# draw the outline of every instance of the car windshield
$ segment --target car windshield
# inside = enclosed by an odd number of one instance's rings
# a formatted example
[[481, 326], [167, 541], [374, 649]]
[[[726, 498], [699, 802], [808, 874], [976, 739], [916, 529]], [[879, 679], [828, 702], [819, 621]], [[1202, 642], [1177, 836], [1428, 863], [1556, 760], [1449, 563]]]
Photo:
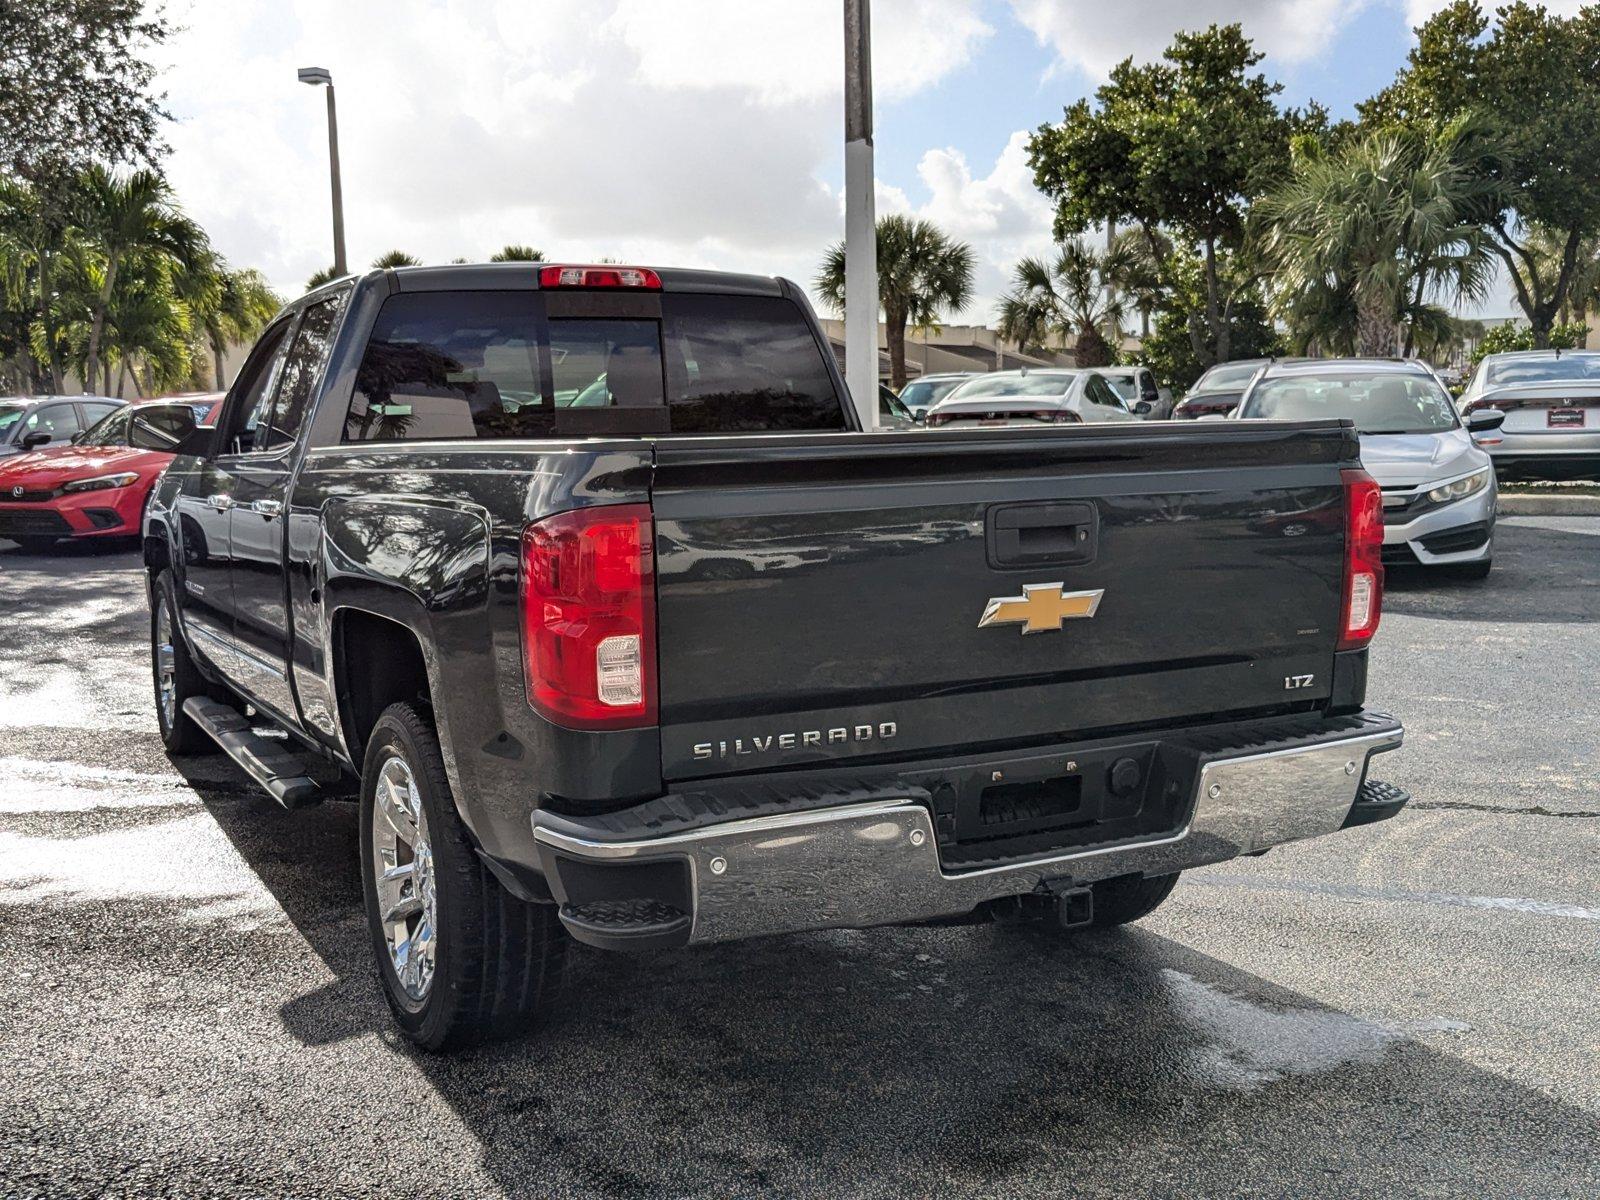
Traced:
[[1191, 394], [1237, 388], [1247, 383], [1261, 367], [1260, 362], [1227, 364], [1209, 369], [1196, 384]]
[[1600, 357], [1567, 356], [1535, 359], [1511, 359], [1500, 362], [1491, 362], [1487, 368], [1486, 382], [1494, 387], [1511, 384], [1573, 381], [1600, 381]]
[[1363, 434], [1395, 434], [1440, 432], [1458, 426], [1448, 394], [1431, 377], [1383, 372], [1341, 372], [1324, 374], [1300, 374], [1262, 381], [1239, 409], [1240, 417], [1291, 420], [1350, 419]]
[[899, 398], [902, 403], [912, 409], [924, 409], [931, 406], [950, 393], [963, 380], [957, 379], [947, 380], [922, 380], [911, 382], [901, 391]]
[[14, 430], [17, 424], [21, 421], [27, 410], [26, 406], [10, 404], [0, 404], [0, 443], [5, 442]]
[[1065, 394], [1071, 385], [1073, 376], [1059, 373], [1049, 374], [1005, 375], [989, 375], [966, 381], [947, 396], [948, 402], [955, 402], [999, 397], [1058, 396]]

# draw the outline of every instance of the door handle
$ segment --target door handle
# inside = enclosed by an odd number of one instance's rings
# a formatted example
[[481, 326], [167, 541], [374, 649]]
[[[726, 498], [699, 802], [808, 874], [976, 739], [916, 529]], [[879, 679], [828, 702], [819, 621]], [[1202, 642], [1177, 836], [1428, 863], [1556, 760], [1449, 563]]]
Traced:
[[281, 500], [271, 499], [257, 499], [251, 503], [250, 507], [253, 512], [269, 517], [280, 515], [283, 507]]
[[1098, 547], [1098, 512], [1092, 504], [1081, 502], [1045, 502], [997, 506], [988, 513], [988, 556], [992, 567], [1012, 568], [1042, 565], [1080, 565], [1094, 561]]
[[214, 494], [207, 497], [206, 504], [219, 512], [223, 512], [235, 507], [235, 502], [232, 497], [226, 494]]

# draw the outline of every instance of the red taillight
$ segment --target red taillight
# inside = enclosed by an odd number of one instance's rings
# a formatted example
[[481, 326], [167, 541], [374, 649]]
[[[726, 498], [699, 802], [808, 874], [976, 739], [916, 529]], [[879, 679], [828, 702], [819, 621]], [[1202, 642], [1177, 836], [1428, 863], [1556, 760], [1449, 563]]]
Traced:
[[1358, 649], [1367, 645], [1378, 628], [1381, 612], [1383, 581], [1382, 550], [1384, 534], [1382, 494], [1378, 483], [1363, 470], [1354, 469], [1341, 471], [1345, 492], [1346, 534], [1342, 621], [1337, 648], [1341, 650]]
[[661, 290], [661, 279], [655, 271], [645, 268], [603, 265], [545, 265], [539, 269], [540, 288], [550, 289], [563, 288]]
[[527, 526], [522, 537], [521, 601], [526, 682], [529, 703], [554, 723], [572, 728], [601, 729], [647, 726], [657, 722], [653, 522], [649, 505], [594, 506], [559, 514]]
[[1054, 415], [1053, 419], [1055, 423], [1082, 423], [1082, 419], [1079, 414], [1071, 410], [1062, 409], [1057, 411]]

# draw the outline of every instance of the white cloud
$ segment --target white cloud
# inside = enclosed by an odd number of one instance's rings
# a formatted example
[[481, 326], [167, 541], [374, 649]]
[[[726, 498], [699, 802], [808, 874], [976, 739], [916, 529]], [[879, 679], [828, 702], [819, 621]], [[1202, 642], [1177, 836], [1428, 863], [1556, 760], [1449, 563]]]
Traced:
[[[181, 200], [233, 262], [258, 266], [286, 293], [331, 259], [323, 93], [296, 84], [294, 68], [314, 64], [329, 67], [337, 85], [349, 260], [354, 268], [395, 247], [432, 262], [483, 257], [507, 241], [532, 243], [563, 257], [623, 256], [661, 263], [714, 266], [811, 277], [820, 248], [842, 232], [834, 198], [823, 180], [840, 152], [841, 33], [837, 0], [801, 0], [785, 5], [714, 0], [538, 0], [426, 0], [397, 9], [377, 0], [238, 0], [225, 6], [195, 2], [172, 15], [185, 28], [170, 47], [165, 83], [175, 115], [169, 173]], [[879, 97], [906, 96], [959, 70], [990, 32], [973, 0], [881, 0], [874, 15]]]
[[[660, 0], [621, 0], [608, 24], [637, 56], [641, 80], [663, 87], [734, 87], [749, 90], [765, 102], [832, 97], [842, 90], [843, 42], [839, 0], [755, 0], [701, 0], [695, 3], [664, 3]], [[910, 95], [968, 62], [974, 49], [993, 32], [978, 14], [978, 0], [880, 0], [873, 10], [874, 84], [878, 97], [891, 99]]]
[[1010, 0], [1015, 17], [1034, 34], [1040, 44], [1053, 50], [1062, 62], [1099, 78], [1128, 55], [1142, 61], [1157, 58], [1171, 41], [1175, 30], [1201, 30], [1212, 24], [1238, 22], [1261, 49], [1280, 62], [1302, 62], [1325, 52], [1344, 23], [1366, 6], [1367, 0], [1127, 0], [1110, 15], [1107, 9], [1078, 0]]
[[951, 317], [955, 322], [981, 324], [990, 322], [997, 298], [1007, 287], [1012, 266], [1021, 256], [1046, 254], [1051, 245], [1052, 208], [1036, 189], [1026, 160], [1027, 130], [1013, 133], [986, 176], [974, 178], [966, 156], [954, 148], [930, 149], [922, 157], [916, 170], [929, 195], [925, 203], [913, 204], [905, 190], [879, 179], [876, 188], [877, 213], [903, 213], [931, 220], [954, 239], [969, 243], [977, 260], [973, 298], [964, 311]]
[[[1449, 5], [1453, 0], [1406, 0], [1405, 6], [1408, 22], [1414, 27], [1421, 24], [1434, 14]], [[1573, 17], [1580, 9], [1594, 0], [1541, 0], [1542, 5], [1551, 12], [1562, 17]], [[1481, 7], [1492, 12], [1496, 5], [1484, 2]]]

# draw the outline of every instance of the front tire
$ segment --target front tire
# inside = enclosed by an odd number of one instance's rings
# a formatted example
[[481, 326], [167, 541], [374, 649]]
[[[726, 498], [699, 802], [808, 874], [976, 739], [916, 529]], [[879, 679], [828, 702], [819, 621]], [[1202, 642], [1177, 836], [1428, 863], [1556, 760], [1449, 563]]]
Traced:
[[199, 753], [213, 747], [210, 739], [183, 711], [184, 701], [191, 697], [210, 694], [207, 685], [191, 658], [178, 626], [175, 584], [170, 571], [162, 571], [153, 583], [150, 595], [151, 621], [151, 655], [155, 702], [161, 739], [168, 753], [178, 756]]
[[396, 1022], [408, 1038], [425, 1050], [440, 1051], [522, 1032], [555, 1003], [568, 941], [554, 906], [527, 903], [510, 894], [481, 861], [457, 813], [434, 726], [423, 710], [409, 703], [395, 703], [381, 714], [369, 739], [362, 775], [360, 840], [368, 924], [386, 999]]

